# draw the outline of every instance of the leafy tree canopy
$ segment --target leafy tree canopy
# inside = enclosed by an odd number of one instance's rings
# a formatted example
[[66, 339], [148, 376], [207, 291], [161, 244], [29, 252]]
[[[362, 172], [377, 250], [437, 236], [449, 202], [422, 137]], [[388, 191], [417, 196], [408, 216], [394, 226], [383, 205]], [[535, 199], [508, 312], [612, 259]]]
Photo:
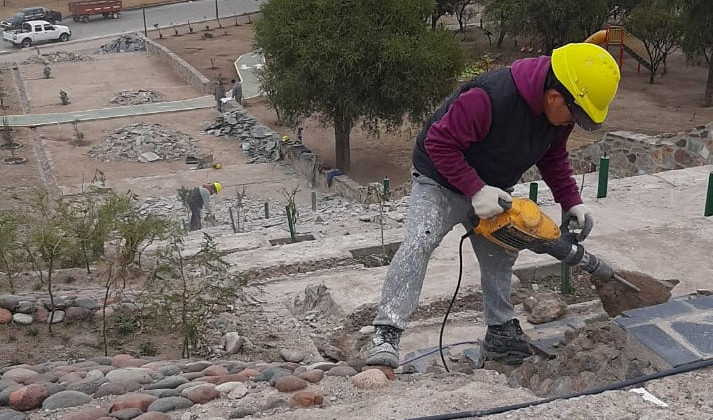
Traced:
[[429, 0], [395, 0], [386, 2], [374, 0], [271, 0], [261, 6], [262, 17], [254, 26], [256, 45], [264, 51], [266, 67], [261, 76], [262, 87], [281, 118], [293, 121], [298, 116], [316, 116], [325, 124], [334, 125], [337, 150], [337, 166], [348, 171], [349, 161], [349, 133], [359, 120], [375, 132], [382, 124], [388, 129], [401, 125], [406, 114], [414, 121], [423, 120], [441, 100], [451, 92], [465, 61], [462, 51], [450, 33], [439, 30], [431, 31], [425, 22], [434, 10], [434, 3]]

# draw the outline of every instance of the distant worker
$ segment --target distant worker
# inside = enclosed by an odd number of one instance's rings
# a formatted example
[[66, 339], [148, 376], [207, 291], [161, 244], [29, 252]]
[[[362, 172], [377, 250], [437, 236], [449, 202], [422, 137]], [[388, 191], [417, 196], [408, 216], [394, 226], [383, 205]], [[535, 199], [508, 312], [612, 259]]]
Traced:
[[232, 96], [235, 101], [240, 105], [242, 106], [243, 104], [243, 99], [242, 86], [240, 81], [235, 79], [231, 79], [232, 87]]
[[201, 217], [201, 210], [204, 209], [206, 213], [206, 220], [215, 220], [210, 205], [210, 195], [219, 193], [222, 189], [221, 184], [217, 182], [205, 184], [199, 187], [194, 188], [188, 195], [187, 202], [191, 214], [190, 217], [190, 231], [199, 230], [202, 228]]
[[218, 112], [222, 112], [222, 106], [223, 102], [222, 101], [225, 96], [226, 93], [225, 88], [222, 83], [222, 81], [218, 80], [218, 83], [215, 89], [215, 98]]

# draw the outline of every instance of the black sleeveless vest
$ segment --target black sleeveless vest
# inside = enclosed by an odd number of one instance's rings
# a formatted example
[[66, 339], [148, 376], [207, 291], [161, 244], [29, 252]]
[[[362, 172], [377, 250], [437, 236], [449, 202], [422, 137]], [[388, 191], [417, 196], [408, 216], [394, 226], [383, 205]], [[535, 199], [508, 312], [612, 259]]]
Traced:
[[412, 158], [414, 168], [424, 175], [455, 191], [461, 192], [454, 187], [437, 171], [425, 148], [426, 135], [431, 125], [440, 120], [457, 97], [471, 88], [481, 88], [488, 94], [491, 104], [491, 126], [485, 138], [478, 142], [472, 143], [464, 153], [467, 163], [476, 170], [479, 176], [486, 184], [504, 189], [512, 187], [518, 182], [523, 173], [543, 157], [551, 145], [562, 139], [569, 127], [558, 127], [550, 124], [545, 115], [535, 115], [518, 91], [509, 68], [487, 72], [472, 79], [442, 105], [429, 120], [418, 135]]

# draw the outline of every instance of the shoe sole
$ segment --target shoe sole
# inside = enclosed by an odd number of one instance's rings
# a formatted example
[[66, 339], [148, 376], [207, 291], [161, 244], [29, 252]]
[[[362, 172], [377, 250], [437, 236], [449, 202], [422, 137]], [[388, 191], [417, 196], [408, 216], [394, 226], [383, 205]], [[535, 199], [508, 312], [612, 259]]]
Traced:
[[393, 368], [398, 368], [399, 362], [392, 354], [384, 353], [378, 353], [368, 357], [365, 361], [366, 365], [375, 366], [385, 366]]
[[524, 359], [528, 357], [532, 356], [532, 353], [526, 353], [517, 351], [497, 352], [482, 350], [485, 360], [498, 362], [503, 364], [510, 365], [521, 365]]

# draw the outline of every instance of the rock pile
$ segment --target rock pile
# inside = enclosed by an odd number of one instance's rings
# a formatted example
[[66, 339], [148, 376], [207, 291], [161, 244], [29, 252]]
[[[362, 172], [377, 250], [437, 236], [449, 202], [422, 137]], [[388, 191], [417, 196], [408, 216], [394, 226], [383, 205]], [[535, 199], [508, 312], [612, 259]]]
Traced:
[[19, 325], [29, 325], [35, 323], [50, 323], [73, 322], [100, 318], [105, 314], [109, 316], [122, 311], [137, 311], [137, 305], [128, 302], [108, 304], [106, 308], [102, 309], [103, 298], [101, 296], [101, 292], [98, 288], [93, 295], [88, 291], [79, 294], [75, 292], [71, 294], [59, 292], [54, 298], [54, 312], [50, 313], [51, 305], [49, 297], [44, 295], [30, 294], [17, 295], [9, 294], [0, 295], [0, 324], [6, 324], [13, 323]]
[[54, 52], [43, 53], [39, 55], [32, 56], [22, 61], [22, 64], [42, 64], [58, 62], [67, 62], [90, 61], [94, 59], [88, 56], [77, 54], [71, 51], [52, 51]]
[[100, 53], [116, 53], [140, 51], [146, 51], [145, 41], [142, 38], [135, 34], [125, 34], [108, 44], [105, 44], [100, 47]]
[[148, 162], [159, 160], [175, 160], [199, 154], [195, 139], [186, 134], [159, 124], [134, 123], [120, 128], [105, 138], [103, 143], [90, 149], [87, 153], [89, 157], [106, 161], [125, 160]]
[[236, 138], [240, 144], [243, 153], [252, 158], [248, 163], [264, 163], [277, 161], [281, 159], [280, 151], [278, 146], [280, 141], [279, 136], [243, 109], [236, 109], [220, 114], [213, 122], [202, 124], [201, 129], [203, 132], [221, 137], [225, 137]]
[[[182, 410], [200, 411], [200, 405], [222, 398], [226, 400], [226, 415], [212, 419], [237, 418], [309, 407], [322, 406], [325, 397], [321, 382], [331, 382], [331, 387], [354, 393], [360, 388], [377, 388], [385, 386], [394, 375], [392, 370], [371, 368], [358, 372], [359, 366], [351, 366], [345, 363], [316, 362], [302, 363], [306, 356], [293, 350], [285, 349], [279, 351], [283, 361], [263, 363], [228, 360], [224, 361], [182, 360], [173, 361], [134, 357], [126, 354], [119, 354], [112, 357], [96, 357], [80, 362], [49, 362], [37, 365], [15, 365], [0, 369], [0, 406], [10, 407], [0, 410], [0, 419], [26, 420], [30, 418], [26, 412], [42, 409], [43, 413], [60, 420], [92, 419], [109, 417], [119, 419], [174, 419], [166, 413]], [[197, 418], [186, 412], [182, 418]]]
[[111, 103], [122, 105], [136, 105], [163, 101], [163, 95], [159, 92], [153, 91], [149, 89], [138, 89], [140, 90], [126, 91], [119, 92], [110, 102]]

